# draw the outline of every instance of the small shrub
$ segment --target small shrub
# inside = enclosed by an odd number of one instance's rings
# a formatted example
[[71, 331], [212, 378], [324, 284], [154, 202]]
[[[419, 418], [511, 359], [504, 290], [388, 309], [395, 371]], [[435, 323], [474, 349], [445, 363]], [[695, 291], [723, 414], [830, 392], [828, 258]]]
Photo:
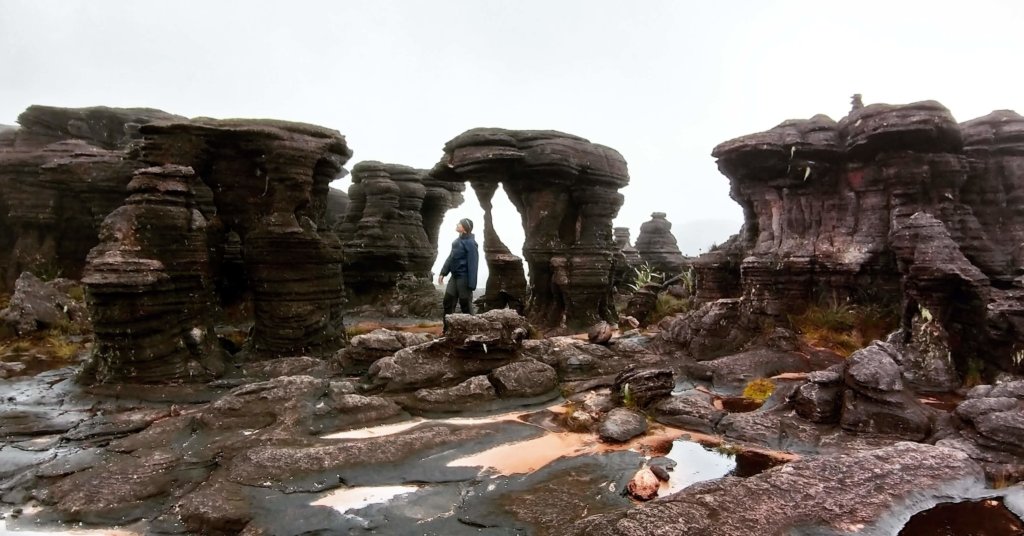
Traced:
[[734, 457], [738, 454], [742, 452], [741, 448], [735, 445], [732, 445], [728, 443], [723, 443], [719, 445], [714, 447], [713, 450], [718, 453], [730, 457]]
[[621, 395], [624, 407], [632, 409], [636, 409], [637, 403], [628, 383], [625, 383], [622, 388]]
[[85, 297], [85, 288], [81, 285], [75, 285], [68, 288], [67, 295], [72, 299], [78, 301], [84, 301]]
[[652, 283], [661, 283], [664, 279], [664, 274], [654, 270], [646, 261], [643, 264], [633, 269], [635, 275], [634, 282], [628, 285], [631, 290], [635, 292]]
[[898, 327], [899, 317], [895, 307], [876, 304], [839, 304], [834, 300], [829, 304], [809, 306], [801, 315], [789, 317], [791, 324], [801, 335], [804, 341], [812, 345], [829, 349], [846, 356], [877, 339], [884, 339], [887, 334]]
[[693, 306], [692, 298], [681, 299], [664, 292], [658, 295], [654, 310], [651, 315], [648, 321], [649, 324], [655, 324], [662, 319], [680, 313], [686, 312], [692, 310]]
[[55, 359], [63, 361], [68, 361], [77, 355], [81, 348], [80, 345], [69, 341], [63, 338], [51, 335], [46, 337], [44, 341], [50, 353]]
[[758, 378], [748, 382], [743, 391], [743, 397], [752, 400], [763, 403], [770, 397], [774, 390], [775, 385], [770, 379], [762, 378]]

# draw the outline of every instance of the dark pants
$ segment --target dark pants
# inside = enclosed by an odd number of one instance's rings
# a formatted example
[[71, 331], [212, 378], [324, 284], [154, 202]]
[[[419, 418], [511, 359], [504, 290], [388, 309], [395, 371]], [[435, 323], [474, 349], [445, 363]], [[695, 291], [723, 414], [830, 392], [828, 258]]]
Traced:
[[472, 314], [471, 306], [472, 302], [472, 292], [469, 288], [467, 279], [463, 277], [457, 277], [453, 275], [449, 280], [444, 294], [443, 305], [444, 314], [447, 315], [455, 312], [455, 306], [458, 302], [462, 313], [468, 314]]

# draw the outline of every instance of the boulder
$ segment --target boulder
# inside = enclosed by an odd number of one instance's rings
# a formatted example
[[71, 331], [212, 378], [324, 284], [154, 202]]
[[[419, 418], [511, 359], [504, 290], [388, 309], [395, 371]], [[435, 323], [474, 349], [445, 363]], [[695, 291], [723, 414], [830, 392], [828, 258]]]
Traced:
[[646, 416], [638, 411], [626, 408], [614, 408], [605, 415], [598, 428], [598, 435], [602, 441], [619, 443], [627, 441], [646, 432], [648, 428]]
[[497, 390], [498, 394], [503, 397], [532, 397], [553, 392], [558, 386], [558, 378], [556, 370], [548, 365], [532, 359], [527, 359], [507, 364], [496, 369], [487, 376]]

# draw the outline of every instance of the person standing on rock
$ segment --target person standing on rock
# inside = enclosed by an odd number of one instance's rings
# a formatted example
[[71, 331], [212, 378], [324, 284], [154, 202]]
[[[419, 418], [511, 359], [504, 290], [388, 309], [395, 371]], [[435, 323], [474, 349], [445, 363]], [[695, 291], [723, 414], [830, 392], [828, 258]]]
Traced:
[[[463, 218], [457, 223], [456, 230], [459, 234], [458, 238], [452, 243], [452, 250], [442, 267], [438, 280], [439, 284], [444, 285], [444, 279], [448, 274], [452, 276], [448, 283], [445, 291], [443, 303], [444, 315], [454, 313], [456, 302], [460, 307], [462, 313], [471, 314], [472, 293], [476, 288], [479, 259], [478, 246], [472, 233], [473, 223], [469, 218]], [[447, 328], [447, 319], [445, 319], [445, 328]]]

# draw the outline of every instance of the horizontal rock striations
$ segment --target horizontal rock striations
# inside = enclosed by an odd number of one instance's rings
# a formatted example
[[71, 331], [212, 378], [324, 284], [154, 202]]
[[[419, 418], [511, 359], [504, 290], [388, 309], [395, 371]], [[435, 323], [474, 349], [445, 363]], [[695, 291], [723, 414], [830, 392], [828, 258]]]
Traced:
[[350, 207], [338, 230], [345, 249], [345, 278], [351, 307], [388, 304], [388, 316], [436, 316], [440, 311], [440, 299], [431, 282], [431, 269], [438, 253], [437, 243], [440, 225], [447, 210], [461, 204], [464, 185], [427, 179], [427, 172], [406, 166], [365, 160], [354, 167], [349, 191]]
[[20, 128], [6, 127], [0, 132], [0, 274], [4, 287], [10, 290], [20, 273], [27, 270], [45, 276], [81, 277], [88, 251], [97, 244], [99, 228], [104, 218], [124, 201], [133, 172], [147, 166], [128, 157], [130, 148], [139, 138], [139, 126], [156, 121], [184, 118], [153, 109], [123, 109], [102, 107], [71, 109], [35, 105], [30, 107], [18, 117]]
[[552, 131], [520, 131], [486, 128], [479, 128], [465, 132], [447, 143], [443, 159], [431, 173], [435, 178], [455, 182], [500, 183], [521, 215], [526, 238], [522, 252], [529, 267], [529, 296], [525, 309], [531, 323], [540, 327], [588, 327], [602, 319], [614, 321], [611, 289], [616, 248], [611, 223], [622, 204], [623, 196], [617, 191], [629, 183], [626, 162], [617, 151], [573, 135]]
[[1019, 214], [1020, 181], [1024, 180], [1024, 121], [1014, 112], [1000, 111], [959, 125], [943, 105], [929, 101], [903, 105], [875, 104], [856, 109], [838, 123], [821, 114], [807, 120], [789, 120], [768, 131], [723, 142], [713, 150], [720, 170], [731, 180], [731, 195], [743, 208], [746, 221], [738, 238], [696, 261], [699, 299], [743, 298], [746, 312], [774, 323], [817, 302], [878, 304], [891, 303], [902, 297], [906, 343], [913, 337], [914, 318], [923, 315], [942, 328], [944, 341], [962, 375], [972, 361], [985, 361], [993, 371], [1017, 369], [1010, 356], [1024, 346], [1018, 277], [1023, 220]]

